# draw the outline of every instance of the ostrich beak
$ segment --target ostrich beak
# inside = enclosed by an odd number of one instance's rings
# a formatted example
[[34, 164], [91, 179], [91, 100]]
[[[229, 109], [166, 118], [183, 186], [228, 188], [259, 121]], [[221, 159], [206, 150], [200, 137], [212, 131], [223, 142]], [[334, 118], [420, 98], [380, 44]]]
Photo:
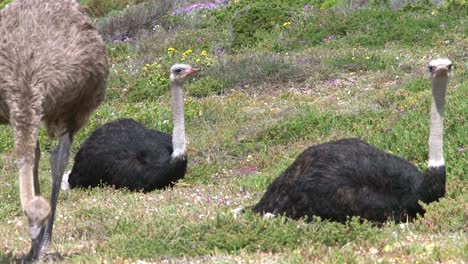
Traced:
[[185, 75], [190, 75], [194, 73], [198, 72], [202, 69], [198, 67], [193, 67], [187, 70]]
[[437, 67], [434, 71], [434, 75], [438, 77], [444, 77], [448, 76], [449, 72], [449, 70], [447, 66], [441, 66]]

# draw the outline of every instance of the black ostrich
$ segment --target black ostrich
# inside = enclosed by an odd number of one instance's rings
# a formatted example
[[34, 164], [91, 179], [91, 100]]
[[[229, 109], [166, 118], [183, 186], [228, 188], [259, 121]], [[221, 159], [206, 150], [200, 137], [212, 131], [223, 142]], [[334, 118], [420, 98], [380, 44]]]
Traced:
[[413, 218], [418, 214], [423, 214], [425, 210], [418, 204], [419, 200], [428, 203], [435, 201], [444, 196], [445, 192], [446, 175], [443, 154], [443, 119], [446, 89], [451, 72], [452, 65], [449, 59], [436, 59], [429, 63], [432, 85], [432, 100], [430, 122], [429, 149], [429, 161], [426, 173], [420, 173], [414, 165], [408, 161], [380, 150], [358, 139], [344, 139], [314, 146], [307, 149], [270, 185], [258, 204], [252, 207], [253, 212], [277, 215], [285, 215], [293, 219], [298, 219], [307, 216], [309, 221], [315, 216], [334, 221], [345, 222], [349, 216], [359, 216], [374, 222], [384, 222], [389, 219], [398, 222]]
[[101, 184], [111, 185], [117, 188], [126, 188], [133, 191], [141, 190], [147, 192], [159, 188], [171, 186], [185, 175], [187, 162], [184, 116], [184, 99], [183, 83], [189, 75], [199, 71], [200, 69], [184, 64], [174, 64], [170, 70], [170, 79], [174, 125], [172, 137], [162, 132], [149, 129], [143, 125], [131, 119], [120, 119], [97, 128], [92, 134], [82, 145], [75, 157], [75, 162], [68, 179], [70, 188], [79, 187], [95, 187]]

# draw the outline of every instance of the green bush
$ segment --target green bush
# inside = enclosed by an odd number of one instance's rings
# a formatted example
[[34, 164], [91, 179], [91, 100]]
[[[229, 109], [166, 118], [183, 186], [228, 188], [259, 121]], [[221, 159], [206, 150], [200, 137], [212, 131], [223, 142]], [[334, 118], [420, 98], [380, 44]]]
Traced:
[[12, 2], [12, 0], [0, 0], [0, 9], [2, 9], [8, 4]]
[[409, 2], [404, 4], [401, 8], [402, 11], [411, 12], [420, 12], [427, 11], [435, 5], [429, 0], [421, 0], [415, 3], [413, 3]]
[[[118, 15], [108, 17], [97, 22], [96, 28], [107, 42], [124, 41], [135, 38], [143, 32], [148, 32], [152, 30], [155, 25], [164, 25], [168, 14], [172, 7], [173, 3], [169, 0], [153, 0], [131, 6]], [[141, 2], [141, 0], [131, 0], [137, 2]]]
[[258, 36], [265, 32], [270, 32], [277, 26], [289, 21], [290, 17], [286, 8], [280, 5], [275, 5], [262, 2], [258, 2], [246, 7], [235, 14], [231, 24], [232, 28], [232, 40], [231, 45], [234, 50], [237, 50], [244, 47], [253, 47], [261, 38]]
[[468, 13], [468, 1], [464, 0], [445, 0], [444, 3], [440, 5], [439, 10], [442, 11], [449, 12], [451, 16], [457, 15], [466, 16]]
[[378, 54], [367, 54], [364, 52], [354, 52], [343, 56], [336, 56], [332, 58], [328, 59], [324, 61], [325, 64], [337, 69], [344, 69], [352, 72], [361, 71], [378, 70], [382, 70], [388, 68], [393, 62], [393, 58], [387, 58], [383, 57]]
[[149, 73], [144, 73], [137, 78], [136, 82], [133, 87], [131, 87], [126, 95], [128, 102], [136, 102], [151, 101], [155, 100], [155, 97], [160, 96], [169, 91], [169, 81], [168, 77], [166, 73], [158, 72], [153, 72]]
[[221, 81], [208, 76], [200, 79], [188, 85], [186, 89], [190, 95], [197, 97], [205, 97], [212, 94], [219, 94], [223, 92], [225, 88], [225, 84]]
[[145, 0], [89, 0], [86, 4], [88, 8], [88, 11], [91, 16], [97, 17], [101, 17], [106, 15], [113, 11], [118, 11], [124, 9], [125, 7], [143, 2]]
[[305, 44], [298, 44], [304, 42], [308, 46], [328, 45], [349, 46], [376, 47], [382, 47], [390, 43], [397, 43], [407, 46], [430, 46], [445, 36], [445, 31], [450, 31], [457, 26], [449, 16], [442, 15], [438, 16], [411, 12], [404, 12], [387, 9], [362, 9], [350, 12], [345, 15], [335, 10], [317, 10], [314, 12], [305, 12], [302, 16], [297, 17], [293, 20], [289, 29], [283, 31], [279, 34], [282, 38], [277, 44], [281, 46], [278, 50], [303, 48]]
[[304, 67], [299, 67], [286, 61], [283, 56], [274, 54], [272, 55], [261, 55], [253, 53], [246, 53], [232, 56], [221, 63], [215, 64], [204, 72], [209, 76], [215, 76], [217, 80], [221, 80], [227, 87], [242, 86], [267, 82], [282, 83], [294, 80], [298, 78], [302, 78], [306, 73]]

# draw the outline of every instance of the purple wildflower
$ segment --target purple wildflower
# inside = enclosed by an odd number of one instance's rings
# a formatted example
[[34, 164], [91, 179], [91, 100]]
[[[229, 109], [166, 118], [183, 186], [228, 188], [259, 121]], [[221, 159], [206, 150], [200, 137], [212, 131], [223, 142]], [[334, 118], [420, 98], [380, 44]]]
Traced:
[[333, 86], [337, 86], [339, 85], [339, 81], [335, 79], [327, 79], [326, 82], [327, 83]]
[[206, 9], [211, 10], [216, 9], [220, 7], [224, 4], [225, 1], [221, 0], [214, 0], [216, 1], [208, 2], [203, 4], [199, 3], [195, 3], [191, 5], [181, 8], [178, 9], [173, 12], [173, 15], [186, 14], [193, 12], [202, 10]]
[[324, 42], [329, 41], [333, 39], [334, 39], [335, 35], [333, 34], [332, 34], [327, 37], [321, 40]]
[[461, 146], [463, 147], [459, 147], [457, 150], [458, 153], [463, 153], [465, 151], [465, 147]]

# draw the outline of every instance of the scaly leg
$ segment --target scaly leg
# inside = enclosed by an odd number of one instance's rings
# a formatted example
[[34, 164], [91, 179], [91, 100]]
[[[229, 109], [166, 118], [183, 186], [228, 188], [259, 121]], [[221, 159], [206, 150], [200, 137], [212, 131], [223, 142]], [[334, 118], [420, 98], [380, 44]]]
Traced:
[[68, 161], [70, 145], [71, 145], [71, 138], [69, 133], [66, 132], [59, 137], [59, 142], [57, 148], [51, 152], [50, 159], [51, 168], [52, 174], [52, 181], [51, 208], [51, 214], [47, 223], [45, 231], [43, 237], [41, 250], [41, 254], [47, 254], [51, 241], [52, 237], [52, 233], [54, 221], [58, 198], [61, 186], [62, 177], [66, 166]]
[[41, 153], [40, 148], [39, 141], [37, 141], [36, 146], [35, 157], [35, 161], [33, 173], [34, 179], [34, 186], [35, 196], [40, 196], [40, 186], [39, 181], [38, 170]]
[[45, 225], [50, 214], [50, 207], [48, 202], [39, 195], [38, 167], [40, 156], [40, 149], [34, 133], [35, 129], [30, 127], [28, 131], [33, 131], [30, 133], [24, 133], [24, 129], [15, 129], [15, 134], [17, 143], [15, 148], [19, 163], [20, 189], [20, 195], [23, 212], [26, 217], [29, 228], [29, 235], [31, 239], [31, 247], [30, 251], [24, 260], [24, 262], [34, 262], [40, 257], [41, 243], [45, 229]]

